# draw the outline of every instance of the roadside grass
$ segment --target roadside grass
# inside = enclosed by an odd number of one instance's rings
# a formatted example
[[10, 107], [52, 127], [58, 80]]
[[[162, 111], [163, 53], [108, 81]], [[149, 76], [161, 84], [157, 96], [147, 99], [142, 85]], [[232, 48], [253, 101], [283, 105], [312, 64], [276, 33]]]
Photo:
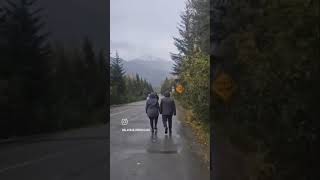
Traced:
[[178, 106], [178, 110], [185, 115], [181, 116], [180, 120], [188, 126], [190, 127], [196, 139], [197, 143], [201, 146], [201, 150], [200, 154], [205, 162], [208, 166], [209, 169], [210, 159], [210, 127], [209, 123], [201, 121], [202, 120], [197, 119], [193, 113], [192, 114], [192, 110], [190, 110], [185, 107], [182, 107], [179, 103]]

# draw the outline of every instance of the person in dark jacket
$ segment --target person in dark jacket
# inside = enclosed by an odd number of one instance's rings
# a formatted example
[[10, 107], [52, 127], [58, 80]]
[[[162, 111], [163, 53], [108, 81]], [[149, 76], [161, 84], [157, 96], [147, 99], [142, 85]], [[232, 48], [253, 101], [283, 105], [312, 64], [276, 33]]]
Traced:
[[174, 100], [171, 97], [170, 99], [170, 94], [169, 92], [165, 92], [164, 95], [165, 97], [161, 99], [160, 106], [160, 114], [162, 114], [163, 125], [164, 125], [165, 130], [165, 134], [167, 134], [168, 130], [168, 124], [169, 126], [169, 132], [171, 135], [172, 131], [172, 116], [175, 115], [176, 115], [176, 109]]
[[157, 124], [159, 113], [159, 105], [158, 101], [157, 96], [155, 93], [151, 93], [148, 100], [147, 100], [145, 109], [148, 116], [150, 120], [151, 132], [157, 131]]

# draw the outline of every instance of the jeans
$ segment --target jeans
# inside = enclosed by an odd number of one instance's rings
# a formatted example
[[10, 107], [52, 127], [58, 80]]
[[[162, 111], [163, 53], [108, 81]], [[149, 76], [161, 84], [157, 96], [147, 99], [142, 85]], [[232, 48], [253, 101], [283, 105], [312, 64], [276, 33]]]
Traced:
[[[162, 119], [164, 127], [167, 128], [168, 128], [168, 126], [169, 124], [169, 129], [171, 132], [172, 126], [172, 115], [162, 115]], [[167, 124], [168, 121], [168, 125]]]
[[150, 122], [151, 129], [157, 129], [158, 116], [154, 117], [150, 117], [149, 116]]

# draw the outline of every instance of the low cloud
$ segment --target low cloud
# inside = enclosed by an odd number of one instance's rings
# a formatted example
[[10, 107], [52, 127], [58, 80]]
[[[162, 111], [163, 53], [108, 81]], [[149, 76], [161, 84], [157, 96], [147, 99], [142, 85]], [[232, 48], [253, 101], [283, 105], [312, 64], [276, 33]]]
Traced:
[[120, 56], [128, 60], [147, 55], [158, 57], [167, 60], [171, 59], [169, 53], [177, 51], [173, 44], [172, 36], [178, 36], [177, 24], [180, 20], [180, 14], [184, 8], [184, 0], [139, 0], [134, 1], [130, 0], [111, 0], [110, 4], [111, 6], [110, 32], [111, 46], [111, 52], [118, 51]]

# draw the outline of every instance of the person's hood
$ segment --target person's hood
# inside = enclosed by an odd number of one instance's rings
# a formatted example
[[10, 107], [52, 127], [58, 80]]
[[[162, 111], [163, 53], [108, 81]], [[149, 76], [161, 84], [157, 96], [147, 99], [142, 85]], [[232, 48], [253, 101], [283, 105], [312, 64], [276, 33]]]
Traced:
[[148, 101], [150, 105], [156, 106], [154, 105], [156, 105], [158, 101], [157, 98], [150, 98]]
[[164, 95], [166, 97], [170, 97], [170, 93], [169, 92], [165, 92]]
[[156, 98], [157, 97], [155, 93], [151, 93], [149, 97], [152, 98]]

